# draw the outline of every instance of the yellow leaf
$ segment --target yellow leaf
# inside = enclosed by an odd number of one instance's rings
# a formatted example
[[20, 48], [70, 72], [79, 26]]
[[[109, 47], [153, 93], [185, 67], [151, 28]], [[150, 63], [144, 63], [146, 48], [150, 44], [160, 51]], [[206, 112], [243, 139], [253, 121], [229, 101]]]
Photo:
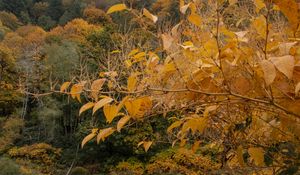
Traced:
[[297, 44], [299, 42], [286, 42], [279, 44], [279, 51], [281, 55], [288, 55], [290, 54], [290, 50], [293, 46]]
[[200, 141], [196, 141], [193, 145], [192, 148], [192, 152], [195, 153], [196, 153], [196, 152], [199, 147], [201, 142]]
[[117, 125], [117, 131], [120, 132], [124, 125], [129, 121], [131, 117], [129, 116], [124, 116], [124, 117], [120, 119]]
[[142, 141], [138, 143], [137, 147], [140, 147], [143, 143], [144, 145], [144, 141]]
[[216, 110], [218, 107], [219, 106], [210, 106], [206, 107], [204, 112], [203, 115], [204, 118], [207, 118], [209, 113]]
[[117, 106], [113, 104], [113, 105], [106, 104], [103, 109], [106, 119], [108, 123], [111, 123], [113, 120], [118, 114], [118, 108]]
[[151, 141], [147, 141], [149, 142], [144, 142], [143, 145], [145, 152], [147, 152], [152, 144], [154, 142]]
[[98, 129], [93, 129], [91, 134], [87, 135], [82, 141], [81, 145], [82, 149], [84, 145], [96, 136], [96, 133]]
[[127, 88], [129, 92], [133, 92], [135, 89], [137, 82], [137, 76], [134, 74], [133, 74], [128, 78], [127, 83]]
[[289, 55], [285, 55], [287, 56], [277, 57], [271, 57], [270, 60], [280, 72], [284, 74], [284, 75], [290, 79], [292, 78], [295, 64], [295, 60], [293, 56]]
[[236, 4], [238, 0], [229, 0], [229, 4], [232, 5]]
[[295, 90], [295, 96], [298, 96], [300, 89], [300, 82], [296, 85]]
[[166, 73], [176, 71], [176, 68], [174, 63], [166, 63], [164, 66], [164, 72]]
[[245, 164], [243, 156], [243, 147], [241, 146], [239, 146], [236, 151], [237, 157], [238, 160], [240, 165], [243, 167], [245, 166]]
[[98, 110], [103, 107], [103, 106], [112, 102], [113, 100], [113, 99], [109, 97], [106, 97], [102, 99], [95, 104], [93, 110], [93, 114]]
[[199, 27], [201, 26], [201, 18], [198, 14], [194, 13], [192, 13], [188, 18], [189, 21], [193, 24]]
[[276, 76], [276, 71], [275, 67], [271, 62], [267, 60], [263, 60], [260, 64], [264, 73], [264, 78], [267, 86], [268, 86], [273, 83], [274, 80]]
[[158, 18], [158, 17], [152, 14], [145, 8], [143, 10], [143, 15], [150, 19], [151, 20], [155, 23], [157, 22]]
[[141, 61], [145, 58], [146, 54], [145, 52], [141, 52], [133, 56], [133, 59], [136, 61], [134, 62], [138, 62]]
[[186, 4], [188, 5], [184, 5], [180, 7], [180, 12], [183, 14], [185, 14], [191, 3]]
[[131, 51], [128, 55], [130, 57], [138, 53], [139, 51], [139, 49], [135, 49]]
[[148, 97], [140, 97], [142, 98], [126, 100], [125, 104], [124, 102], [127, 112], [128, 110], [129, 115], [135, 119], [142, 117], [143, 117], [144, 113], [152, 107], [152, 102], [150, 98]]
[[258, 13], [261, 9], [266, 7], [264, 2], [262, 1], [264, 0], [254, 0], [254, 2], [256, 6], [256, 10]]
[[83, 83], [79, 83], [72, 86], [70, 93], [72, 98], [74, 99], [76, 98], [80, 103], [81, 101], [80, 94], [82, 93], [85, 82], [81, 82]]
[[166, 50], [168, 50], [172, 45], [174, 41], [174, 40], [171, 35], [167, 34], [162, 34], [161, 36], [163, 43], [163, 48]]
[[264, 39], [266, 38], [266, 18], [262, 15], [258, 17], [253, 21], [252, 26], [253, 24], [253, 26], [256, 30], [259, 35]]
[[92, 90], [91, 95], [95, 100], [98, 100], [98, 96], [99, 92], [102, 88], [102, 87], [104, 84], [106, 80], [105, 78], [101, 78], [103, 79], [99, 79], [94, 81], [93, 82], [91, 86], [91, 92]]
[[71, 82], [67, 82], [63, 83], [63, 84], [60, 89], [60, 92], [65, 92], [68, 87], [70, 86]]
[[291, 26], [294, 31], [298, 31], [297, 30], [299, 23], [299, 8], [297, 2], [294, 0], [273, 0], [274, 3], [279, 7], [282, 12], [287, 18]]
[[173, 123], [167, 128], [167, 132], [169, 133], [175, 128], [180, 126], [183, 122], [181, 121], [177, 121]]
[[256, 148], [252, 147], [254, 148], [250, 148], [248, 149], [248, 153], [249, 153], [251, 157], [254, 161], [257, 166], [262, 166], [266, 165], [264, 163], [264, 150], [261, 148]]
[[88, 103], [82, 106], [79, 111], [79, 116], [84, 112], [89, 109], [91, 109], [94, 105], [94, 103], [92, 102], [88, 102]]
[[129, 96], [125, 96], [127, 97], [124, 97], [120, 103], [118, 105], [118, 111], [122, 110], [121, 109], [121, 107], [122, 109], [125, 103], [129, 98]]
[[111, 127], [109, 128], [105, 128], [107, 129], [100, 130], [99, 134], [97, 136], [97, 143], [99, 144], [101, 140], [104, 141], [106, 137], [107, 137], [114, 133], [115, 131], [115, 129]]
[[126, 10], [127, 8], [125, 4], [117, 4], [112, 6], [108, 9], [107, 14], [115, 13], [114, 12]]

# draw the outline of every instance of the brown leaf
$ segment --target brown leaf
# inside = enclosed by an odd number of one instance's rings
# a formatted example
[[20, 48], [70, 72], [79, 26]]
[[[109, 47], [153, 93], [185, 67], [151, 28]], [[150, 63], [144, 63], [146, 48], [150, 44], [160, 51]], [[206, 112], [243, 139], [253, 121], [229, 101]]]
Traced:
[[271, 62], [267, 60], [263, 60], [260, 64], [264, 73], [264, 78], [267, 86], [268, 86], [273, 83], [274, 80], [276, 76], [276, 71], [275, 67]]
[[291, 79], [293, 75], [294, 65], [295, 67], [295, 62], [294, 57], [290, 55], [285, 55], [287, 56], [277, 57], [271, 57], [270, 60], [280, 72], [281, 72], [287, 77], [290, 79]]

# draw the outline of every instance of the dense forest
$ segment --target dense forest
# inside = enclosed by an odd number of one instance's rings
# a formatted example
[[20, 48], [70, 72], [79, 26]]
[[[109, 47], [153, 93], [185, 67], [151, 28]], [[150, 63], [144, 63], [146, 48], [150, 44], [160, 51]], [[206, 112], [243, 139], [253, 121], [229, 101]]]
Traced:
[[0, 175], [134, 175], [155, 174], [178, 175], [223, 174], [292, 175], [300, 174], [300, 2], [296, 0], [0, 0]]

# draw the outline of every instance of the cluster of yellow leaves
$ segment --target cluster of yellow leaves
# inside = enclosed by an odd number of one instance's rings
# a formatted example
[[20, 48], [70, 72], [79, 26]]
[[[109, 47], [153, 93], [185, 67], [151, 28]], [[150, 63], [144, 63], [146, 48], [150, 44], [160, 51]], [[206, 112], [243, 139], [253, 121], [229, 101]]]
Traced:
[[[126, 82], [122, 82], [118, 92], [129, 95], [119, 101], [112, 96], [100, 96], [107, 79], [100, 79], [92, 82], [90, 95], [94, 101], [86, 103], [80, 110], [80, 114], [92, 108], [94, 116], [102, 107], [107, 123], [112, 124], [114, 120], [120, 117], [116, 126], [103, 129], [95, 129], [82, 141], [82, 146], [92, 139], [97, 136], [98, 143], [116, 131], [120, 131], [128, 122], [143, 120], [147, 114], [166, 113], [170, 111], [180, 111], [180, 116], [175, 116], [177, 120], [168, 127], [168, 133], [178, 132], [175, 140], [180, 140], [180, 146], [186, 146], [190, 138], [206, 134], [206, 129], [215, 134], [216, 140], [223, 139], [232, 133], [238, 141], [245, 144], [249, 141], [262, 142], [267, 145], [271, 143], [283, 141], [282, 137], [276, 137], [275, 127], [294, 136], [299, 124], [299, 104], [300, 78], [299, 74], [300, 58], [299, 45], [298, 41], [292, 42], [288, 41], [289, 26], [281, 26], [286, 35], [276, 31], [264, 12], [281, 10], [291, 24], [293, 32], [298, 30], [299, 18], [292, 14], [298, 14], [298, 8], [293, 0], [275, 1], [271, 10], [264, 0], [254, 0], [256, 15], [250, 20], [249, 29], [241, 31], [229, 31], [222, 21], [217, 8], [217, 21], [215, 13], [203, 19], [199, 9], [205, 5], [212, 8], [220, 6], [208, 5], [198, 1], [192, 1], [188, 2], [181, 0], [179, 12], [183, 15], [183, 20], [166, 31], [159, 35], [162, 48], [156, 50], [163, 50], [166, 55], [164, 59], [160, 59], [154, 51], [142, 51], [135, 49], [125, 54], [124, 64], [128, 69]], [[247, 150], [237, 145], [235, 150], [236, 158], [241, 166], [247, 166], [242, 153], [247, 151], [254, 163], [258, 166], [264, 166], [264, 149], [260, 147], [252, 147], [248, 145]], [[70, 94], [79, 101], [85, 82], [81, 82], [72, 86]], [[125, 4], [118, 4], [111, 7], [107, 12], [108, 14], [129, 9]], [[148, 10], [143, 8], [141, 15], [156, 23], [159, 19]], [[146, 153], [154, 141], [141, 141], [137, 146], [143, 146]], [[192, 147], [193, 152], [196, 152], [202, 141], [196, 140]], [[63, 93], [71, 84], [67, 82], [60, 87]], [[249, 115], [253, 121], [249, 125], [245, 119], [245, 115]], [[230, 0], [229, 5], [235, 5], [238, 1]], [[286, 137], [284, 141], [289, 139], [293, 141], [293, 137]], [[286, 124], [293, 125], [287, 129]], [[240, 130], [246, 131], [241, 135]], [[288, 116], [294, 120], [287, 120]], [[267, 117], [262, 117], [266, 113]]]

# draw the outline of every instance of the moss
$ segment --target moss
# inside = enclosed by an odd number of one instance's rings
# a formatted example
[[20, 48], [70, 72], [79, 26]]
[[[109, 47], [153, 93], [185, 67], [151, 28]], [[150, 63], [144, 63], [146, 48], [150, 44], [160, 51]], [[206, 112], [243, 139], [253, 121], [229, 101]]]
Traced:
[[12, 160], [8, 158], [1, 158], [0, 161], [0, 175], [21, 175], [20, 169], [19, 165], [18, 165]]
[[90, 174], [88, 170], [82, 167], [76, 167], [71, 171], [71, 175], [89, 175]]

